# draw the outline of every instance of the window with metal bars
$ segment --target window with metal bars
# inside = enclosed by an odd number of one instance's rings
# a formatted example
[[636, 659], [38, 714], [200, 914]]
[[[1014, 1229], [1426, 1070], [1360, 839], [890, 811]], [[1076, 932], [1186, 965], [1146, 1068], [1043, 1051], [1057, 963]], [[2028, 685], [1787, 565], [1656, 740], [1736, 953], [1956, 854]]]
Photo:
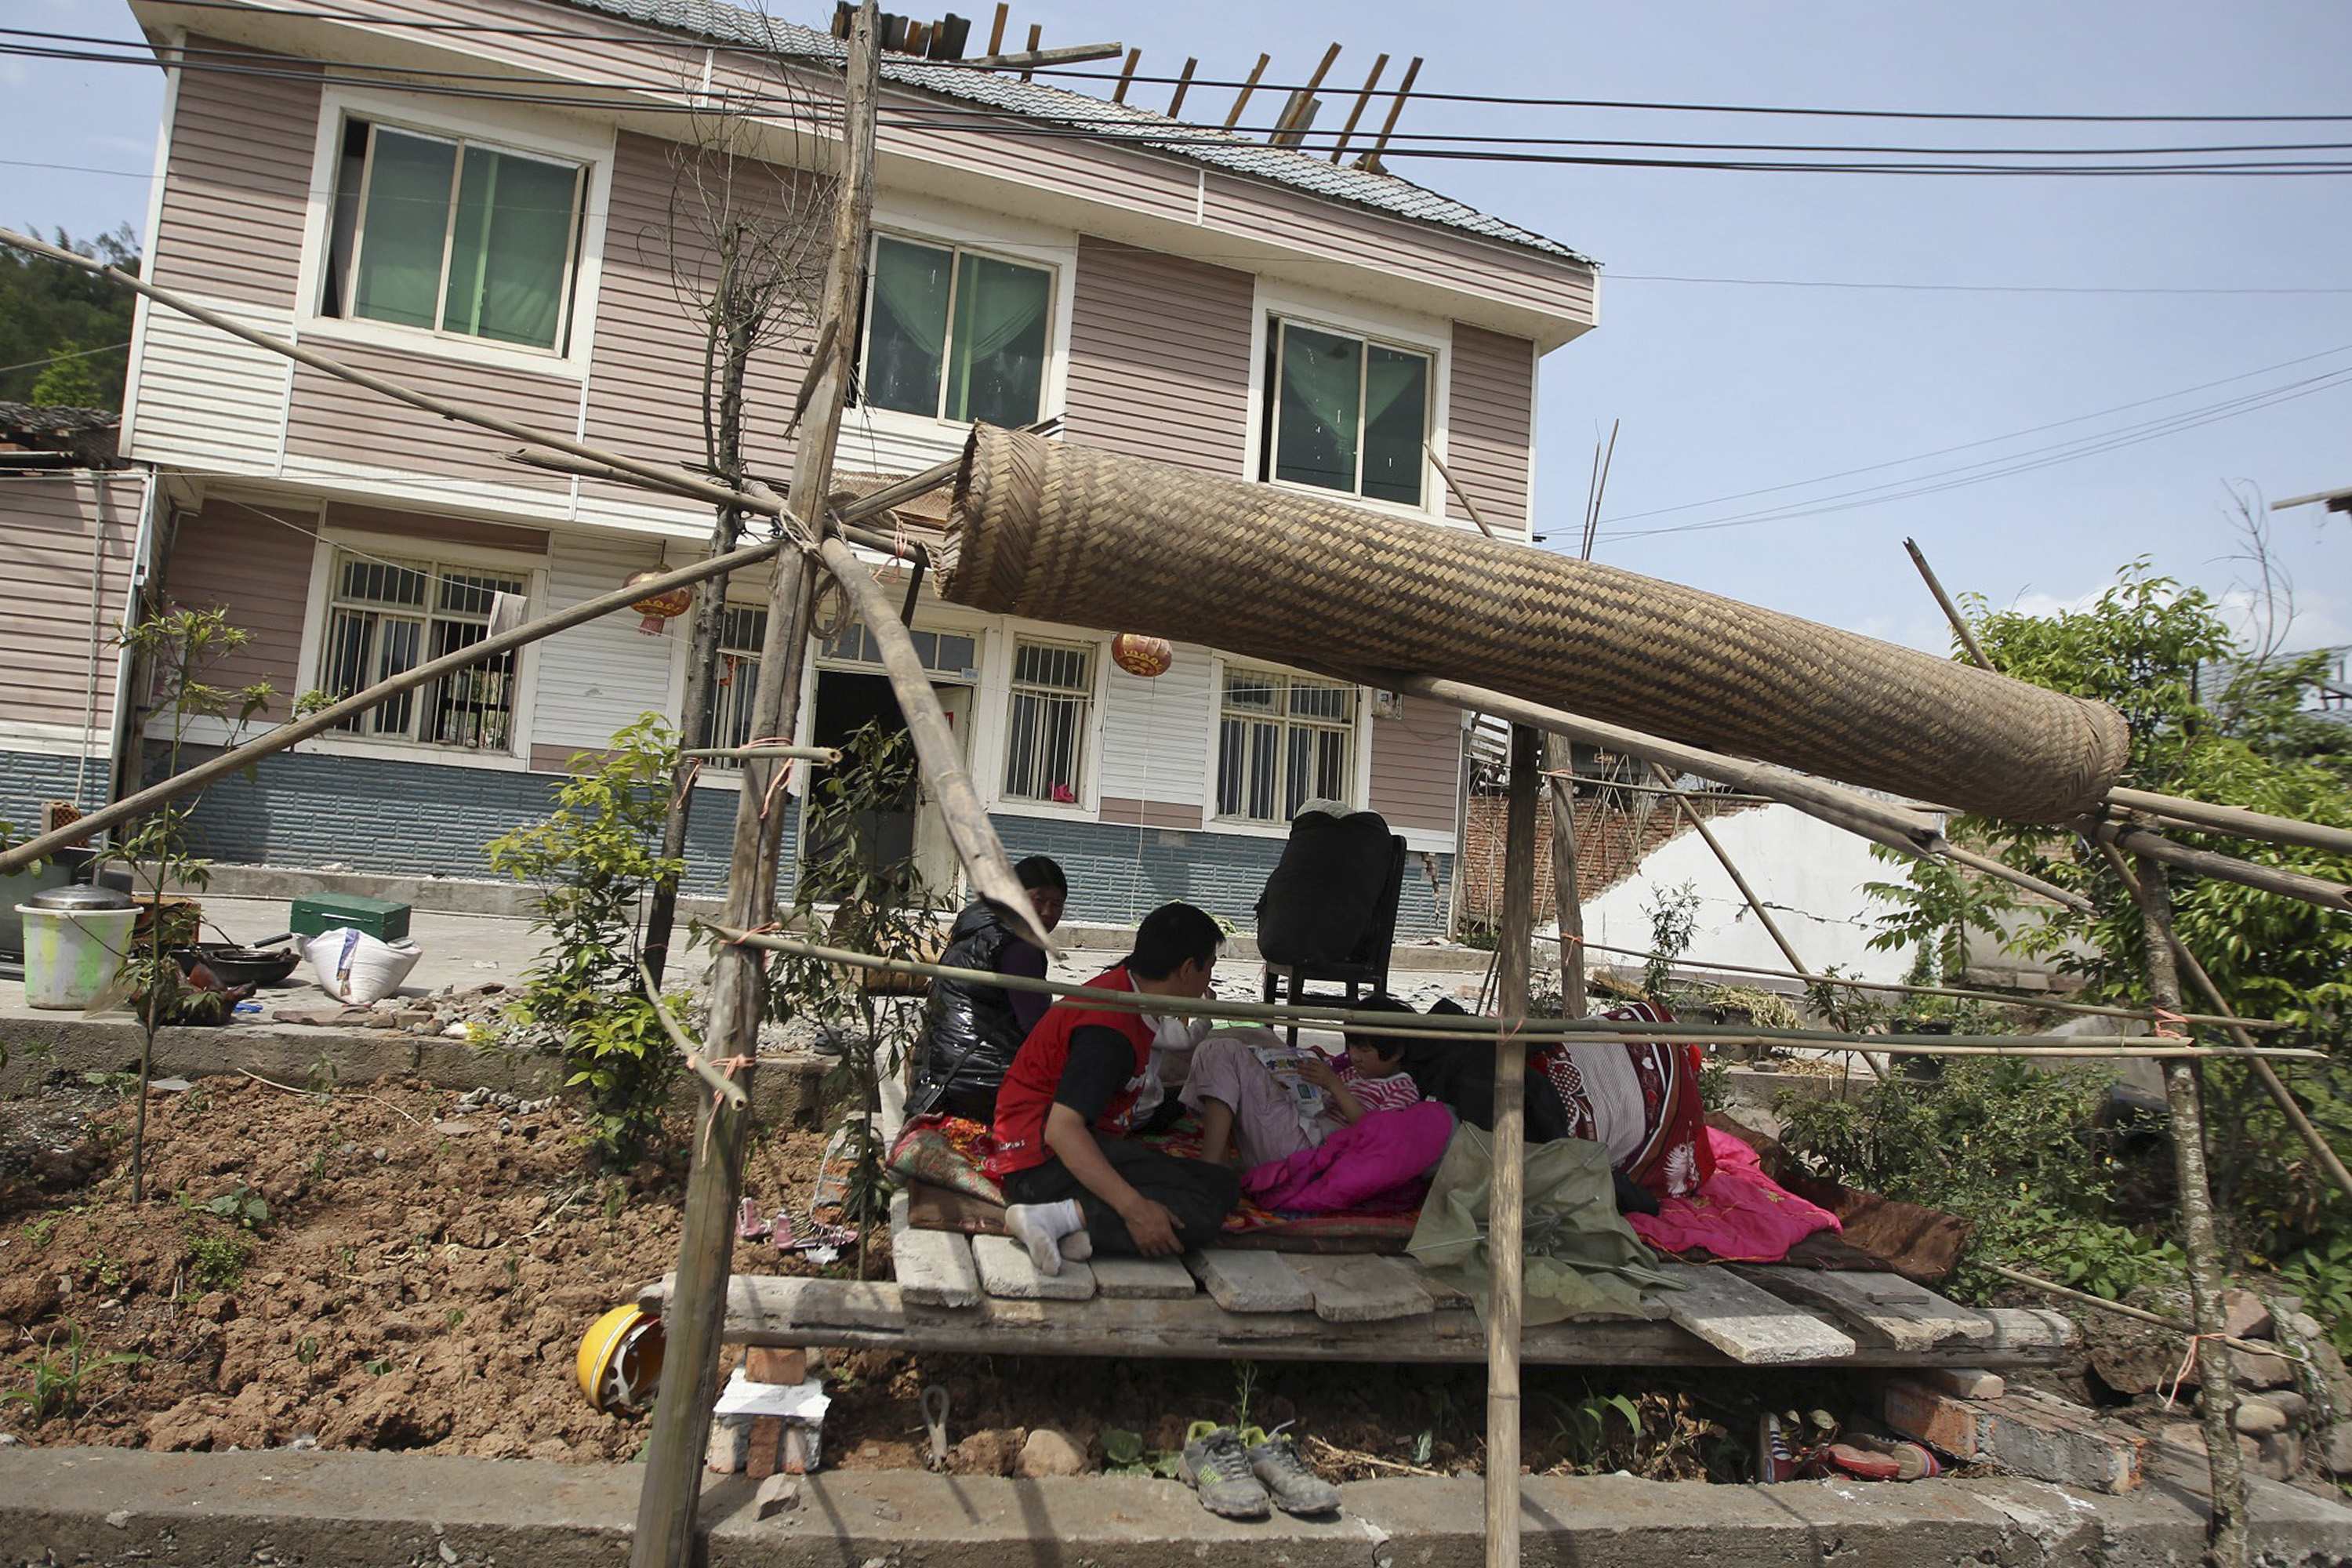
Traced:
[[[515, 574], [430, 562], [379, 560], [338, 550], [317, 684], [338, 700], [485, 638], [498, 595], [526, 595], [526, 580]], [[511, 752], [517, 653], [512, 650], [395, 697], [339, 726], [344, 734], [476, 752]]]
[[1091, 647], [1015, 639], [1003, 796], [1006, 799], [1066, 805], [1080, 805], [1092, 702], [1095, 651]]
[[[709, 744], [712, 748], [744, 746], [753, 742], [752, 712], [768, 618], [765, 607], [730, 605], [721, 613], [719, 639], [719, 658], [716, 679], [709, 692]], [[735, 769], [741, 764], [730, 759], [710, 759], [704, 763], [707, 768]]]
[[1354, 761], [1359, 693], [1355, 687], [1306, 677], [1227, 666], [1221, 692], [1216, 814], [1220, 819], [1275, 825], [1286, 824], [1308, 799], [1329, 799], [1354, 805]]

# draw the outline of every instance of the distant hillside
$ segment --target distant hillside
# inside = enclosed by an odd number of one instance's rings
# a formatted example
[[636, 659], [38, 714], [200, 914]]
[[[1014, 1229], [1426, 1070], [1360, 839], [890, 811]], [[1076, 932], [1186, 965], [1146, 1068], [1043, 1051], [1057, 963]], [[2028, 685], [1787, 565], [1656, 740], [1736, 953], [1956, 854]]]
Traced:
[[[135, 296], [110, 281], [0, 246], [0, 401], [61, 404], [119, 410], [121, 405]], [[59, 229], [52, 237], [57, 244], [135, 271], [140, 260], [132, 233], [127, 225], [111, 233], [78, 242]]]

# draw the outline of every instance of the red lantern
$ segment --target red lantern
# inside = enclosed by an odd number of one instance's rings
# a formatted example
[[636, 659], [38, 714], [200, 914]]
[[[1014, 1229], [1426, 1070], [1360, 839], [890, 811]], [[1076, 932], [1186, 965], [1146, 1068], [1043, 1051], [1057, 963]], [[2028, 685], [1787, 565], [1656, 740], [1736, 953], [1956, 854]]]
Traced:
[[1173, 648], [1167, 639], [1138, 634], [1118, 634], [1111, 643], [1111, 657], [1119, 668], [1139, 678], [1151, 679], [1167, 673], [1173, 664]]
[[[649, 636], [663, 636], [667, 621], [687, 613], [693, 604], [693, 589], [689, 586], [679, 586], [633, 603], [631, 608], [641, 615], [640, 633]], [[625, 588], [667, 574], [649, 570], [635, 574], [625, 582]]]

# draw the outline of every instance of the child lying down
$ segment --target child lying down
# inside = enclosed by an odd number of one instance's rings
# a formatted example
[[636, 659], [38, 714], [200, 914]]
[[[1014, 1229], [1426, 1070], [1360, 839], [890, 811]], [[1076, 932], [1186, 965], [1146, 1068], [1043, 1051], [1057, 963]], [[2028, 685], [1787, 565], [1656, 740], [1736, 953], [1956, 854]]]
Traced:
[[[1412, 1079], [1402, 1069], [1401, 1042], [1366, 1037], [1351, 1039], [1344, 1055], [1329, 1058], [1309, 1047], [1292, 1054], [1273, 1030], [1233, 1029], [1212, 1034], [1194, 1048], [1180, 1098], [1202, 1119], [1203, 1161], [1223, 1164], [1234, 1151], [1245, 1169], [1288, 1159], [1372, 1113], [1411, 1107], [1423, 1098]], [[1301, 1095], [1301, 1083], [1317, 1092]]]

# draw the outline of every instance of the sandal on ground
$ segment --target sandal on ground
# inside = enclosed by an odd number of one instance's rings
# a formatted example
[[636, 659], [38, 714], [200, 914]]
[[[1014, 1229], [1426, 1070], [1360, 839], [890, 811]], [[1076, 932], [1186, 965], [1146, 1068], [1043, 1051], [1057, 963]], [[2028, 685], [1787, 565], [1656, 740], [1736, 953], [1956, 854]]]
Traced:
[[1183, 1479], [1193, 1487], [1205, 1509], [1218, 1516], [1241, 1521], [1265, 1521], [1271, 1516], [1271, 1500], [1265, 1486], [1257, 1478], [1250, 1453], [1234, 1428], [1203, 1421], [1192, 1424], [1179, 1465]]

